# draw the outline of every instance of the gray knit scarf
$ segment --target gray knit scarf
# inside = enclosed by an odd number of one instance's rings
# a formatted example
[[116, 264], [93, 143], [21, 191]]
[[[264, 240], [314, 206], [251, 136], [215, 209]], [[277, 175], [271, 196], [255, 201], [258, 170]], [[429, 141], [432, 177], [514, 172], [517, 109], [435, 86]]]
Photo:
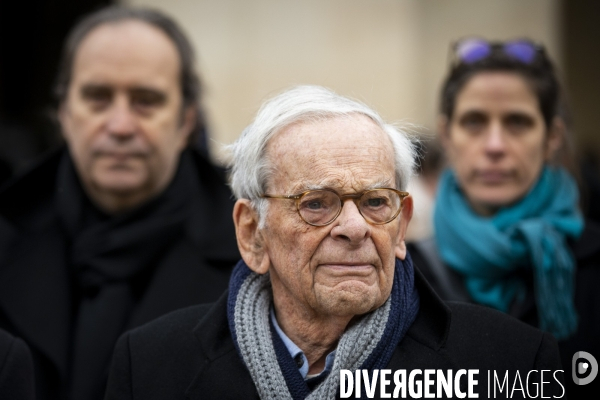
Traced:
[[[383, 306], [367, 314], [345, 332], [339, 341], [331, 373], [304, 399], [335, 399], [339, 391], [340, 369], [369, 369], [385, 367], [397, 345], [414, 320], [418, 311], [418, 296], [414, 287], [412, 264], [408, 256], [408, 262], [397, 261], [393, 292]], [[228, 316], [234, 342], [253, 380], [261, 399], [296, 399], [301, 396], [291, 388], [289, 388], [275, 351], [270, 324], [270, 309], [272, 302], [272, 293], [269, 274], [259, 275], [252, 272], [242, 261], [236, 267], [232, 275], [228, 303]]]

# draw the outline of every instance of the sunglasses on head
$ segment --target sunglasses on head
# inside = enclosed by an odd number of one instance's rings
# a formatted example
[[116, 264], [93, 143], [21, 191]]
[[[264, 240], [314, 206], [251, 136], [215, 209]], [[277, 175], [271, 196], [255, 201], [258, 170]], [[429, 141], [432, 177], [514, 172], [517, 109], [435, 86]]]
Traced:
[[543, 50], [541, 46], [526, 39], [520, 39], [503, 42], [494, 41], [490, 41], [480, 38], [465, 38], [455, 43], [453, 47], [455, 59], [460, 63], [471, 64], [484, 59], [491, 55], [493, 51], [500, 51], [511, 58], [524, 64], [531, 64], [535, 59], [538, 53]]

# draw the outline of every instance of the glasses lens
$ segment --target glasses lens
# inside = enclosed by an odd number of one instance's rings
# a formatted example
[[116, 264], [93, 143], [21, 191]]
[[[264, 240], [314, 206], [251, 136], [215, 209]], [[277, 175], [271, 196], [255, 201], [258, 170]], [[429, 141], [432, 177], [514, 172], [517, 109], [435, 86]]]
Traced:
[[489, 43], [484, 40], [480, 39], [466, 39], [460, 42], [459, 42], [456, 48], [456, 53], [462, 62], [469, 64], [480, 60], [486, 57], [490, 54], [491, 48]]
[[536, 54], [536, 47], [533, 43], [522, 40], [516, 41], [508, 42], [504, 44], [504, 52], [508, 55], [515, 58], [520, 61], [526, 64], [533, 62]]
[[336, 194], [330, 191], [322, 190], [309, 191], [301, 197], [298, 205], [298, 209], [301, 216], [307, 223], [319, 226], [320, 225], [325, 225], [335, 218], [340, 208], [340, 199]]
[[385, 189], [376, 189], [364, 193], [360, 200], [360, 211], [364, 217], [374, 223], [384, 223], [390, 221], [397, 213], [401, 206], [401, 199], [399, 194], [391, 190]]

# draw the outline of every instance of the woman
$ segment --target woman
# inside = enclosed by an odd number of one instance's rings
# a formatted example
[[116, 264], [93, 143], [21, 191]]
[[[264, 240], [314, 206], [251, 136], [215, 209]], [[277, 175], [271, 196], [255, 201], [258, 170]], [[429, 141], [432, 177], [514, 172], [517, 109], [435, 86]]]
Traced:
[[[577, 185], [567, 170], [553, 162], [564, 142], [564, 125], [559, 114], [559, 85], [551, 63], [542, 47], [526, 40], [499, 43], [467, 38], [454, 46], [455, 61], [443, 86], [439, 132], [450, 166], [441, 176], [438, 187], [434, 217], [435, 240], [410, 245], [414, 259], [441, 297], [450, 300], [467, 300], [495, 308], [554, 334], [559, 341], [566, 382], [571, 382], [571, 358], [576, 351], [583, 350], [600, 357], [600, 248], [600, 227], [584, 222], [579, 210]], [[570, 386], [566, 395], [573, 396]]]

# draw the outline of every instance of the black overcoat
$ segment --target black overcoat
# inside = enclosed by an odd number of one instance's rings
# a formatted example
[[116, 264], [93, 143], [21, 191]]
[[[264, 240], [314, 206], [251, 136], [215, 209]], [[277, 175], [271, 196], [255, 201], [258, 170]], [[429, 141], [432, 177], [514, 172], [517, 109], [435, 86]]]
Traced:
[[[54, 197], [60, 162], [65, 150], [61, 150], [48, 158], [24, 176], [0, 192], [0, 327], [23, 339], [30, 347], [34, 362], [38, 400], [65, 398], [68, 390], [69, 352], [71, 348], [74, 310], [73, 297], [73, 275], [64, 261], [66, 235], [57, 216]], [[121, 332], [136, 327], [174, 310], [192, 305], [216, 300], [227, 286], [230, 271], [239, 257], [232, 219], [233, 199], [226, 185], [224, 171], [215, 167], [202, 154], [192, 151], [193, 164], [198, 177], [197, 186], [198, 200], [187, 217], [190, 226], [199, 227], [182, 242], [173, 243], [166, 253], [170, 259], [167, 264], [157, 259], [157, 264], [148, 276], [143, 292], [138, 293], [134, 307]], [[108, 363], [104, 369], [108, 374]]]
[[[197, 306], [177, 311], [127, 333], [120, 338], [115, 351], [105, 400], [214, 399], [259, 399], [258, 394], [249, 373], [237, 353], [232, 340], [226, 316], [226, 293], [215, 304]], [[518, 370], [523, 381], [530, 370], [561, 370], [558, 349], [553, 337], [502, 313], [480, 306], [463, 303], [443, 303], [417, 270], [414, 278], [421, 301], [417, 318], [395, 351], [387, 368], [392, 370], [435, 369], [448, 370], [479, 369], [479, 398], [487, 398], [486, 378], [487, 370], [495, 370], [500, 377], [509, 370], [509, 380], [512, 387]], [[562, 386], [546, 374], [544, 396], [562, 396]], [[504, 395], [497, 390], [496, 398], [509, 398], [505, 389]], [[521, 398], [518, 390], [512, 398]], [[556, 375], [562, 380], [562, 372]]]

